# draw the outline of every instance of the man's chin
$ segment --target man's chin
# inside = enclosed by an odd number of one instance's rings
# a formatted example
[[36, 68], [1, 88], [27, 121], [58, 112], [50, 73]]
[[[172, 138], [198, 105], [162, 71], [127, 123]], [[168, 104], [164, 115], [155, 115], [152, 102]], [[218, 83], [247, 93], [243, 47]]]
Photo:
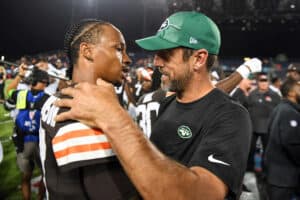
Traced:
[[122, 85], [123, 81], [117, 81], [113, 83], [112, 84], [116, 87], [118, 87]]
[[116, 87], [118, 87], [122, 85], [121, 83], [114, 83], [113, 85]]

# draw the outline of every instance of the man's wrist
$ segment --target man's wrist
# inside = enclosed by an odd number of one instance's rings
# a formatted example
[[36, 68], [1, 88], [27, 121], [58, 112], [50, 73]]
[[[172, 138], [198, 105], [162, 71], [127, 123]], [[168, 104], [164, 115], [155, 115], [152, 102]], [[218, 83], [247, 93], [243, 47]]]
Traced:
[[26, 76], [19, 74], [16, 76], [22, 79]]
[[249, 66], [242, 64], [244, 65], [239, 66], [236, 70], [243, 78], [247, 78], [251, 72], [251, 70]]

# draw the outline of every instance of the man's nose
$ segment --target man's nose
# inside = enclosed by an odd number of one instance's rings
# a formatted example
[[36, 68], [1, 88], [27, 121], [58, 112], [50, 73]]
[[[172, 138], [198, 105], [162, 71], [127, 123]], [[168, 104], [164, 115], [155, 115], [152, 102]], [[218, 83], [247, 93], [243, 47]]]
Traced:
[[164, 64], [163, 59], [161, 58], [157, 55], [155, 55], [154, 58], [153, 62], [154, 66], [158, 67], [162, 67]]
[[123, 57], [123, 63], [128, 66], [129, 65], [133, 62], [132, 61], [126, 52]]

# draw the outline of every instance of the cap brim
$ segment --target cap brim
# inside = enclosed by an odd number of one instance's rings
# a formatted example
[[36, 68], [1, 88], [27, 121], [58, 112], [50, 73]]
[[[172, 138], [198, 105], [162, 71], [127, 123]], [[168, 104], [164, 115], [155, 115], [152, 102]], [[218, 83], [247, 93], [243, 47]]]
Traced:
[[140, 39], [135, 41], [141, 48], [152, 51], [166, 49], [174, 48], [180, 46], [180, 45], [173, 43], [163, 39], [156, 35], [155, 36], [151, 36], [146, 38]]

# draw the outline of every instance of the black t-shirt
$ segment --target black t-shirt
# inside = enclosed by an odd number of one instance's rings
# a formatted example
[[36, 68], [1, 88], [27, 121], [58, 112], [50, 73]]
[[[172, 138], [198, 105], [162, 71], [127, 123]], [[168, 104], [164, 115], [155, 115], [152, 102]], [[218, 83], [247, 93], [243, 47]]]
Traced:
[[237, 88], [233, 93], [232, 95], [231, 95], [233, 99], [234, 99], [246, 108], [248, 107], [247, 97], [243, 91], [244, 90], [242, 90], [239, 88]]
[[292, 102], [286, 99], [284, 99], [274, 110], [271, 115], [269, 126], [269, 138], [267, 147], [265, 153], [265, 158], [264, 162], [266, 169], [267, 180], [270, 184], [282, 187], [295, 187], [299, 185], [300, 171], [300, 105]]
[[55, 96], [50, 96], [45, 103], [42, 109], [41, 114], [40, 145], [40, 152], [48, 198], [57, 200], [62, 199], [124, 199], [128, 199], [137, 194], [134, 188], [115, 155], [106, 136], [99, 130], [91, 128], [76, 121], [67, 121], [59, 123], [54, 121], [55, 116], [67, 109], [60, 109], [52, 104], [59, 98]]
[[251, 124], [249, 115], [246, 109], [231, 100], [229, 96], [217, 89], [213, 89], [210, 93], [198, 100], [191, 103], [181, 103], [177, 102], [174, 96], [168, 97], [165, 102], [161, 105], [159, 117], [154, 126], [150, 139], [164, 154], [188, 167], [199, 166], [207, 169], [220, 178], [228, 187], [229, 191], [228, 199], [235, 199], [240, 195], [243, 176], [246, 168], [247, 159], [250, 146], [251, 132]]

